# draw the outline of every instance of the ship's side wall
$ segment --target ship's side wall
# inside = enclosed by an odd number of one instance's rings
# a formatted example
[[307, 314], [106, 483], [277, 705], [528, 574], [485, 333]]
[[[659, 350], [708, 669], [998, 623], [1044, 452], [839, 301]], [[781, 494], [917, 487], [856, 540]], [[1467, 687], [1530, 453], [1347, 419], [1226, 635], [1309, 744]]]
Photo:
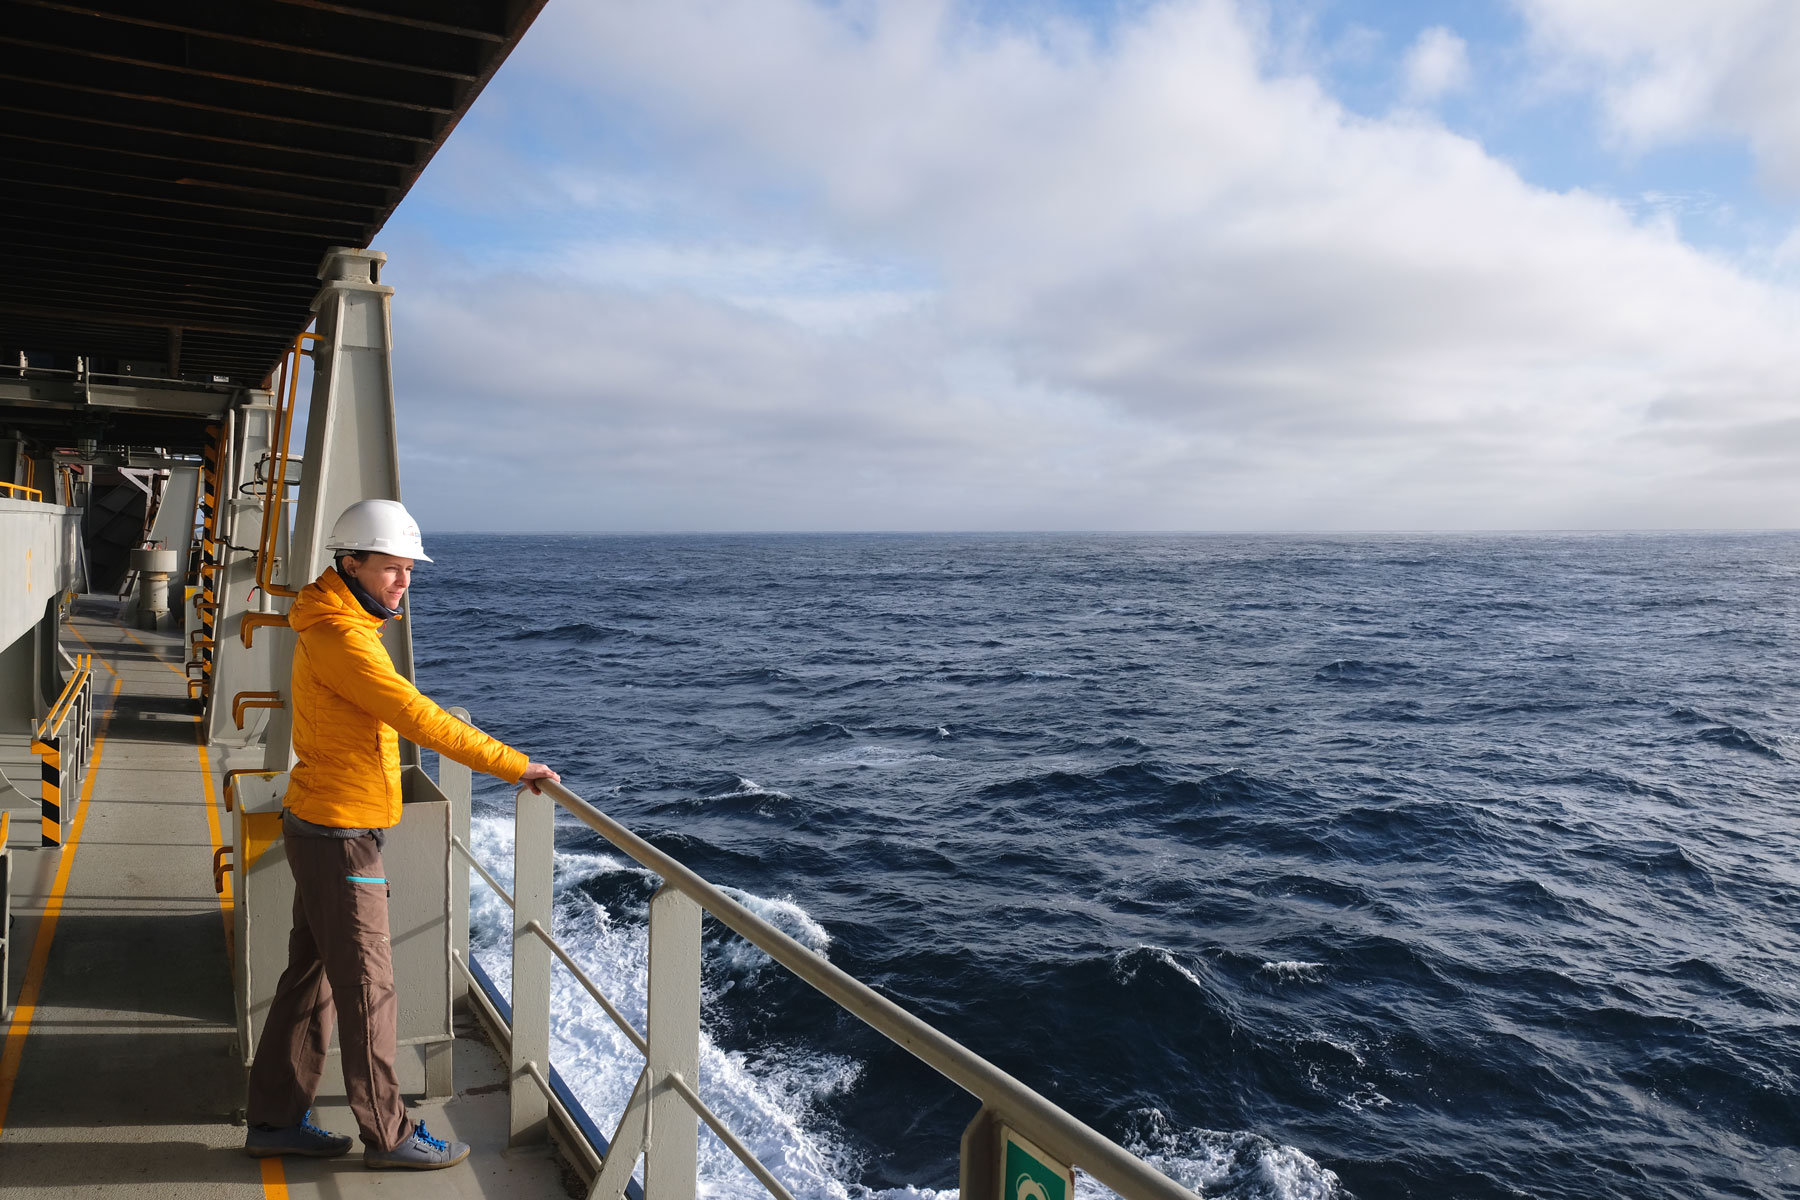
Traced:
[[75, 590], [78, 581], [80, 510], [63, 506], [0, 497], [0, 563], [8, 564], [0, 576], [0, 647], [6, 647], [33, 630], [43, 619], [48, 605], [56, 596]]

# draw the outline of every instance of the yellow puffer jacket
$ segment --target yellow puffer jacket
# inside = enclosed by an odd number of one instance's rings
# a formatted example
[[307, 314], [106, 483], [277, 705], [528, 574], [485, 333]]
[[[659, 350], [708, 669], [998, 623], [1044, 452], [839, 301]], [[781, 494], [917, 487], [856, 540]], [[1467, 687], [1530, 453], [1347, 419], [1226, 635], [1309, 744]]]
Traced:
[[292, 669], [293, 745], [298, 761], [291, 774], [285, 805], [304, 821], [337, 828], [388, 828], [401, 818], [401, 776], [397, 739], [401, 736], [476, 769], [516, 783], [528, 765], [527, 756], [453, 718], [396, 671], [379, 635], [384, 621], [364, 610], [334, 569], [327, 569], [319, 579], [303, 588], [288, 617], [298, 636]]

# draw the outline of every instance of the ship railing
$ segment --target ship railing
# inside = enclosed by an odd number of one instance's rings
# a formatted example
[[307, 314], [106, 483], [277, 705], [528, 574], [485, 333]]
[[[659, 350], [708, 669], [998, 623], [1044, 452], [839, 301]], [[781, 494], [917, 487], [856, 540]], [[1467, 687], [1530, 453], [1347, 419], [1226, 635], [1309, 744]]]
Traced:
[[0, 812], [0, 1021], [9, 1020], [12, 1014], [8, 999], [12, 994], [10, 984], [10, 971], [12, 918], [11, 911], [12, 883], [12, 861], [10, 849], [11, 812]]
[[29, 747], [40, 759], [41, 846], [50, 848], [64, 845], [73, 823], [74, 813], [92, 755], [92, 654], [78, 656], [75, 669], [54, 705], [35, 730]]
[[[842, 1008], [979, 1100], [982, 1106], [960, 1140], [962, 1200], [1072, 1200], [1076, 1167], [1126, 1200], [1196, 1200], [1196, 1195], [1018, 1080], [804, 946], [565, 786], [545, 781], [540, 795], [522, 787], [516, 801], [511, 894], [457, 835], [451, 844], [513, 913], [510, 1005], [498, 993], [481, 965], [457, 952], [452, 956], [498, 1020], [510, 1026], [510, 1136], [514, 1145], [544, 1138], [553, 1109], [563, 1129], [585, 1131], [589, 1200], [694, 1200], [698, 1187], [698, 1127], [702, 1121], [777, 1200], [794, 1200], [792, 1194], [702, 1099], [697, 1089], [700, 1048], [702, 913], [710, 915]], [[663, 881], [649, 903], [647, 1029], [639, 1032], [552, 936], [554, 831], [559, 806]], [[560, 961], [646, 1060], [611, 1138], [601, 1137], [550, 1064], [552, 961]], [[633, 1177], [640, 1157], [644, 1164], [642, 1188]]]
[[59, 368], [8, 364], [0, 367], [0, 378], [40, 381], [69, 381], [76, 384], [97, 383], [127, 386], [154, 387], [159, 390], [218, 391], [232, 387], [229, 377], [210, 375], [204, 378], [193, 375], [174, 376], [163, 374], [97, 371], [90, 368], [84, 359], [77, 359], [78, 365], [72, 368]]

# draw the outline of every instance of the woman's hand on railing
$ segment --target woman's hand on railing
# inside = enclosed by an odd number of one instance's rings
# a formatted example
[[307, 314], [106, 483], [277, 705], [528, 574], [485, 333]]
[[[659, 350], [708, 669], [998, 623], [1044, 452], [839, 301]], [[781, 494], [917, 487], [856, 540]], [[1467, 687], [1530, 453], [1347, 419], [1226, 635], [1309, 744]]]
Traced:
[[561, 775], [543, 763], [530, 762], [518, 782], [522, 785], [529, 787], [534, 794], [542, 794], [538, 782], [544, 780], [549, 780], [560, 783]]

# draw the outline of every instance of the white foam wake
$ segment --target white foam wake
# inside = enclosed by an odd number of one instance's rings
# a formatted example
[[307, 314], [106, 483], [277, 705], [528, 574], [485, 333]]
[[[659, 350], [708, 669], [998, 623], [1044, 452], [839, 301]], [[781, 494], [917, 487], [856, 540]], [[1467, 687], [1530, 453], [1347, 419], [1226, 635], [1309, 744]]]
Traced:
[[[815, 954], [827, 955], [831, 940], [828, 932], [790, 898], [770, 899], [724, 885], [720, 890]], [[732, 935], [717, 950], [728, 968], [736, 974], [752, 978], [772, 961], [765, 953], [744, 939]]]
[[[778, 1049], [757, 1055], [753, 1070], [745, 1054], [720, 1050], [702, 1030], [699, 1090], [711, 1108], [801, 1200], [849, 1200], [845, 1180], [859, 1173], [841, 1138], [815, 1115], [819, 1101], [855, 1081], [861, 1065], [843, 1056]], [[611, 872], [649, 874], [629, 861], [606, 854], [557, 853], [555, 932], [560, 944], [640, 1033], [645, 1028], [647, 1000], [647, 928], [641, 921], [617, 920], [576, 885]], [[566, 970], [557, 965], [552, 979], [552, 1062], [603, 1132], [611, 1134], [642, 1067], [641, 1055]], [[504, 994], [511, 993], [510, 912], [477, 878], [472, 885], [471, 928], [475, 954]], [[711, 1200], [762, 1200], [768, 1194], [714, 1135], [702, 1128], [701, 1193]], [[829, 935], [796, 904], [735, 891], [732, 897], [821, 954], [829, 947]], [[471, 847], [484, 864], [510, 891], [512, 826], [506, 819], [477, 817], [472, 824]], [[713, 950], [727, 956], [723, 965], [740, 975], [757, 970], [767, 957], [732, 936]]]
[[[1336, 1175], [1299, 1150], [1251, 1133], [1174, 1128], [1160, 1112], [1152, 1110], [1138, 1113], [1138, 1132], [1122, 1144], [1165, 1174], [1204, 1196], [1229, 1196], [1237, 1200], [1340, 1200], [1347, 1195]], [[1076, 1200], [1092, 1200], [1114, 1194], [1086, 1176], [1077, 1178]]]
[[[700, 1092], [714, 1111], [801, 1200], [957, 1200], [958, 1191], [910, 1187], [873, 1191], [853, 1182], [862, 1168], [846, 1139], [820, 1111], [820, 1102], [859, 1079], [861, 1062], [810, 1048], [776, 1047], [751, 1056], [719, 1049], [702, 1030]], [[1252, 1134], [1176, 1129], [1157, 1111], [1138, 1113], [1133, 1132], [1122, 1144], [1174, 1179], [1206, 1195], [1255, 1200], [1339, 1200], [1344, 1194], [1335, 1176], [1303, 1153]], [[645, 1029], [647, 990], [647, 926], [640, 920], [618, 919], [577, 885], [609, 874], [653, 876], [623, 856], [561, 851], [556, 856], [554, 928], [559, 942], [637, 1029]], [[560, 964], [552, 979], [552, 1061], [603, 1132], [610, 1134], [642, 1068], [642, 1057]], [[478, 878], [471, 878], [471, 929], [474, 952], [503, 994], [511, 995], [510, 912]], [[701, 1127], [701, 1195], [708, 1200], [765, 1200], [767, 1192], [709, 1131]], [[730, 896], [817, 953], [829, 952], [829, 933], [791, 899], [771, 899], [728, 887]], [[470, 846], [483, 863], [510, 891], [512, 822], [497, 817], [476, 817]], [[728, 975], [748, 983], [771, 960], [733, 935], [708, 946]], [[1075, 1200], [1101, 1200], [1114, 1194], [1079, 1172]], [[1165, 950], [1144, 946], [1196, 985], [1201, 981]]]

